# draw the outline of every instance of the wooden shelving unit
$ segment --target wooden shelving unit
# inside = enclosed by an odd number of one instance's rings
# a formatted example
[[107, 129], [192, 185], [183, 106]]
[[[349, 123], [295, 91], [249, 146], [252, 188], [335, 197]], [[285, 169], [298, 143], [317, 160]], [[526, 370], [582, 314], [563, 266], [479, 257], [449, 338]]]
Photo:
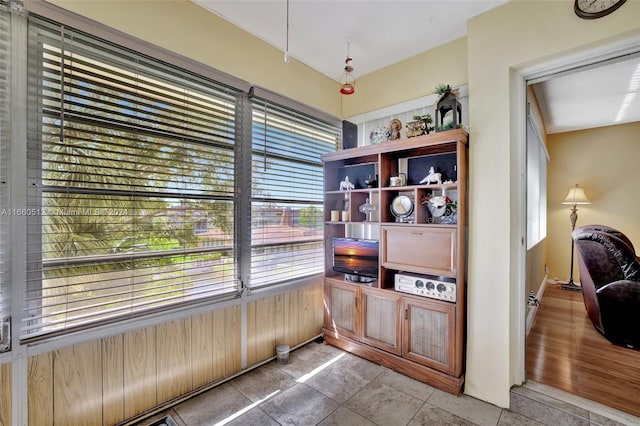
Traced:
[[[324, 334], [326, 342], [454, 394], [461, 393], [464, 381], [467, 191], [467, 169], [468, 135], [462, 128], [439, 133], [340, 151], [324, 155], [325, 265], [325, 303]], [[378, 279], [370, 283], [356, 283], [345, 280], [345, 275], [332, 270], [332, 237], [378, 239], [380, 245]], [[446, 301], [394, 290], [395, 278], [398, 273], [428, 277], [455, 283], [455, 301]], [[456, 219], [434, 217], [426, 206], [420, 203], [422, 197], [445, 196], [456, 202]], [[399, 195], [405, 195], [413, 201], [413, 214], [399, 218], [391, 212], [390, 206]], [[442, 183], [419, 184], [420, 179], [427, 175], [430, 165], [442, 174]], [[349, 221], [331, 221], [331, 210], [348, 209]], [[370, 221], [358, 208], [368, 200], [377, 207]], [[391, 176], [405, 175], [406, 185], [390, 186]], [[346, 175], [355, 187], [348, 191], [338, 189]], [[377, 183], [369, 188], [366, 183], [377, 176]]]

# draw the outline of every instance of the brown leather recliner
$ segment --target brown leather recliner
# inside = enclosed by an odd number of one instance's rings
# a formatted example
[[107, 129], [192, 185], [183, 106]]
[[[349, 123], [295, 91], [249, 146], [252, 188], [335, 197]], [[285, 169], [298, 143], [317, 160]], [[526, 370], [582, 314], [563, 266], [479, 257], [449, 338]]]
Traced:
[[589, 317], [596, 329], [612, 343], [640, 350], [640, 259], [636, 256], [633, 244], [624, 234], [617, 230], [603, 225], [589, 225], [576, 229], [572, 234], [576, 248], [584, 301]]

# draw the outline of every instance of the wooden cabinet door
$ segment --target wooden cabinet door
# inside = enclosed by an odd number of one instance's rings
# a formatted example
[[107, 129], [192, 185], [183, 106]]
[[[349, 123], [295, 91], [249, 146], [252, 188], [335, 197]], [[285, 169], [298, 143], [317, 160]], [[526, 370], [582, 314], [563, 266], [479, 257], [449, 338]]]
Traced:
[[420, 226], [383, 226], [381, 232], [381, 263], [383, 267], [393, 269], [433, 275], [455, 277], [457, 272], [457, 231], [455, 227], [447, 227], [439, 225], [430, 227]]
[[324, 328], [333, 332], [338, 337], [342, 335], [350, 338], [359, 339], [360, 332], [358, 299], [359, 297], [359, 287], [353, 284], [343, 283], [331, 280], [325, 280], [325, 303]]
[[410, 298], [404, 298], [404, 314], [402, 355], [406, 358], [449, 374], [455, 374], [455, 305], [450, 303], [427, 299], [422, 300]]
[[401, 354], [401, 330], [402, 296], [397, 293], [387, 290], [383, 290], [363, 287], [361, 293], [362, 305], [362, 342], [366, 343], [392, 353], [399, 355]]

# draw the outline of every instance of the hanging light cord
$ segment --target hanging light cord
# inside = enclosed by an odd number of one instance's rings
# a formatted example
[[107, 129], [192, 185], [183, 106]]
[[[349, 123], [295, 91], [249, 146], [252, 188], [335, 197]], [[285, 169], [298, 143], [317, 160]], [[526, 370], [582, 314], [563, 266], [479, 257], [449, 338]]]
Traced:
[[289, 0], [287, 0], [286, 5], [286, 46], [284, 56], [284, 62], [287, 63], [289, 62], [289, 54], [288, 56], [289, 48]]
[[64, 26], [62, 26], [60, 30], [61, 46], [61, 51], [60, 55], [61, 59], [60, 84], [61, 99], [60, 100], [60, 116], [59, 141], [64, 144], [64, 136], [65, 114], [65, 59], [66, 54], [65, 47], [65, 35]]

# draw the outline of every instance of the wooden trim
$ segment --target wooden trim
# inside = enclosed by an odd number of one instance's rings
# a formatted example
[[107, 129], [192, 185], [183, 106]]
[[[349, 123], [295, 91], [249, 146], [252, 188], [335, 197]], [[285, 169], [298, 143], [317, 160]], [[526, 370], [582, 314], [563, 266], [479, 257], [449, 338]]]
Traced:
[[[433, 149], [438, 145], [442, 145], [446, 147], [447, 143], [455, 144], [459, 142], [464, 144], [468, 144], [468, 135], [466, 131], [461, 128], [410, 138], [359, 147], [326, 154], [322, 156], [323, 162], [333, 161], [355, 157], [414, 149], [419, 146], [430, 147], [429, 153], [434, 153]], [[453, 149], [446, 149], [446, 152], [453, 152]]]
[[430, 385], [454, 395], [458, 395], [462, 392], [464, 381], [464, 375], [457, 377], [451, 376], [430, 368], [370, 346], [359, 343], [345, 337], [337, 335], [330, 330], [324, 329], [324, 336], [325, 342], [332, 345], [386, 367], [422, 382]]
[[[99, 338], [92, 341], [28, 357], [28, 424], [50, 424], [54, 417], [60, 424], [116, 424], [142, 418], [214, 386], [245, 371], [241, 366], [242, 310], [240, 304], [205, 313], [196, 313], [191, 317], [179, 319], [113, 336]], [[261, 299], [254, 299], [248, 304], [255, 308], [255, 325], [247, 338], [252, 340], [257, 356], [252, 360], [257, 365], [274, 358], [276, 343], [286, 342], [292, 347], [316, 338], [321, 330], [322, 283], [318, 283]], [[4, 363], [0, 372], [3, 386], [6, 375], [2, 369], [11, 370], [12, 363]], [[0, 409], [4, 393], [0, 392]]]
[[[377, 198], [379, 217], [371, 223], [380, 227], [379, 279], [370, 285], [352, 284], [360, 294], [355, 299], [356, 306], [349, 306], [344, 296], [332, 300], [331, 295], [344, 284], [335, 279], [338, 275], [327, 267], [325, 273], [325, 331], [328, 342], [452, 393], [460, 392], [462, 386], [465, 355], [466, 254], [468, 166], [468, 135], [462, 128], [412, 138], [349, 149], [324, 155], [324, 210], [334, 209], [343, 196], [351, 199], [351, 226], [365, 226], [369, 223], [355, 213], [358, 205], [364, 202], [366, 196]], [[431, 223], [426, 207], [417, 203], [413, 219], [406, 223], [398, 223], [388, 208], [398, 194], [409, 193], [415, 200], [432, 190], [445, 195], [447, 191], [457, 190], [458, 214], [456, 224]], [[409, 174], [409, 159], [444, 154], [456, 155], [457, 173], [456, 182], [445, 182], [437, 184], [390, 186], [390, 177], [400, 172]], [[454, 278], [457, 285], [456, 302], [450, 303], [396, 292], [394, 288], [394, 275], [400, 272]], [[343, 173], [342, 169], [371, 163], [377, 161], [378, 184], [372, 188], [362, 188], [363, 182], [358, 183], [358, 188], [346, 192], [335, 189]], [[325, 243], [328, 247], [332, 236], [339, 234], [349, 235], [350, 229], [343, 223], [331, 222], [325, 211]], [[370, 299], [371, 305], [367, 306], [367, 296], [369, 292], [387, 300], [397, 300], [399, 304], [392, 313], [391, 305], [380, 300]], [[410, 322], [403, 318], [415, 309], [421, 310]], [[359, 327], [354, 332], [351, 314], [358, 315]], [[376, 318], [385, 324], [366, 324]], [[329, 265], [330, 253], [327, 249], [326, 260]], [[399, 332], [399, 342], [392, 333]], [[340, 329], [340, 324], [351, 332]]]

